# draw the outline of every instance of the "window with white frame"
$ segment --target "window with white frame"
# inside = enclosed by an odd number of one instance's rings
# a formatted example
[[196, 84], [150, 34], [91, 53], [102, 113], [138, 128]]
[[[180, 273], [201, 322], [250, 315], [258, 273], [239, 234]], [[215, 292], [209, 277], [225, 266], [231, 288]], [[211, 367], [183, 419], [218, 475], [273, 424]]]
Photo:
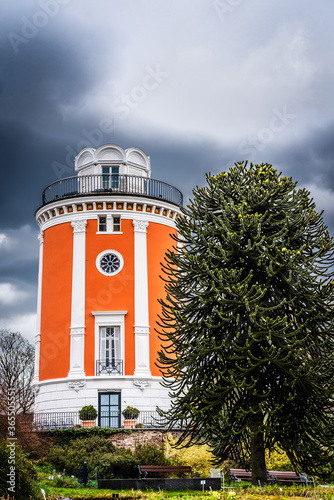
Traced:
[[101, 232], [106, 232], [107, 230], [107, 217], [104, 215], [98, 217], [98, 231]]
[[106, 362], [107, 366], [113, 364], [120, 359], [120, 336], [119, 327], [100, 327], [100, 359]]
[[121, 217], [119, 216], [113, 216], [112, 218], [112, 222], [113, 232], [120, 232], [121, 230]]
[[97, 233], [110, 233], [108, 234], [116, 233], [120, 233], [121, 235], [121, 216], [119, 215], [104, 214], [98, 216], [98, 225], [97, 229], [98, 229]]
[[118, 376], [123, 375], [124, 369], [124, 326], [126, 311], [96, 311], [91, 313], [95, 318], [95, 349], [96, 371], [97, 376]]

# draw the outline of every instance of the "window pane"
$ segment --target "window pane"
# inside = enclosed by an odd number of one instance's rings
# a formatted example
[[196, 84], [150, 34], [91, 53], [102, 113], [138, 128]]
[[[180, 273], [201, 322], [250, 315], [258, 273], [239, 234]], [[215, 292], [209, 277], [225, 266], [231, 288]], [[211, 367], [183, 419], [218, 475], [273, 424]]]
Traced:
[[118, 408], [118, 394], [114, 393], [116, 394], [111, 393], [109, 394], [110, 398], [110, 405], [113, 406], [117, 406]]
[[116, 232], [120, 232], [121, 228], [120, 221], [121, 220], [120, 217], [113, 217], [113, 231]]
[[101, 406], [108, 405], [109, 403], [109, 395], [107, 394], [101, 394], [100, 397], [101, 399], [100, 400]]
[[106, 216], [99, 216], [99, 231], [102, 232], [106, 232], [107, 230], [107, 220]]
[[119, 167], [112, 167], [111, 172], [112, 170], [111, 181], [111, 187], [114, 189], [118, 189], [119, 187]]

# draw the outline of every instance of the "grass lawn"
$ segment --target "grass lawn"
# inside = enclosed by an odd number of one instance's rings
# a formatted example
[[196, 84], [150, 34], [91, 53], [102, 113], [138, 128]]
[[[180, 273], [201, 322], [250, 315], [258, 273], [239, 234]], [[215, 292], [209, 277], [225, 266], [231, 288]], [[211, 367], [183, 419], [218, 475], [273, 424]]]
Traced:
[[118, 493], [120, 500], [175, 500], [179, 499], [188, 500], [199, 500], [203, 499], [222, 500], [305, 500], [305, 498], [310, 498], [318, 500], [334, 500], [334, 486], [310, 488], [299, 486], [282, 487], [278, 486], [269, 486], [261, 488], [248, 486], [245, 488], [239, 488], [228, 490], [202, 492], [185, 490], [183, 491], [143, 491], [125, 490], [121, 491], [105, 490], [101, 490], [93, 488], [55, 488], [51, 486], [44, 487], [46, 494], [47, 500], [57, 500], [61, 498], [70, 498], [71, 500], [108, 499], [113, 499], [113, 494]]

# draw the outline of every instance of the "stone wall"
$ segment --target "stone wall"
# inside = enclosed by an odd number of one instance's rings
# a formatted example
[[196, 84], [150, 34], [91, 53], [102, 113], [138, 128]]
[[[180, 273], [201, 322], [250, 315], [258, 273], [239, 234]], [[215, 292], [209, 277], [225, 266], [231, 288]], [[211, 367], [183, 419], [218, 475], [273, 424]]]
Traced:
[[[133, 430], [132, 434], [119, 433], [111, 435], [108, 439], [117, 447], [121, 447], [129, 449], [133, 451], [138, 444], [146, 445], [149, 444], [158, 447], [161, 445], [166, 434], [158, 430], [144, 430]], [[174, 437], [179, 436], [180, 432], [179, 431], [175, 431], [171, 433]]]

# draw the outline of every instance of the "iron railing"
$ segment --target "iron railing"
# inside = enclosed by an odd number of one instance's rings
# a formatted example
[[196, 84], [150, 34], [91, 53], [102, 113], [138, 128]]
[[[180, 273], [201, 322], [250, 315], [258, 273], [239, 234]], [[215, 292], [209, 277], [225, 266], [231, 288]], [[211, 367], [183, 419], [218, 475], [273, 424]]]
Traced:
[[[83, 426], [83, 421], [80, 419], [78, 411], [74, 412], [63, 412], [41, 413], [34, 413], [33, 425], [34, 429], [40, 431], [46, 431], [60, 429], [72, 428], [75, 426]], [[108, 412], [99, 412], [98, 416], [96, 419], [96, 426], [111, 428], [124, 428], [124, 420], [121, 411], [110, 411]], [[159, 429], [163, 428], [163, 420], [156, 411], [141, 411], [136, 421], [136, 425], [138, 428], [151, 429]], [[177, 424], [173, 427], [176, 429], [181, 429], [181, 424]]]
[[159, 199], [181, 206], [183, 202], [183, 195], [178, 189], [162, 181], [145, 177], [114, 174], [104, 174], [100, 175], [95, 175], [77, 176], [61, 179], [51, 184], [43, 191], [42, 200], [42, 205], [61, 199], [95, 194], [106, 194], [110, 195], [119, 194], [128, 194]]
[[123, 373], [123, 360], [116, 360], [118, 359], [112, 360], [107, 359], [105, 360], [97, 360], [96, 363], [96, 375], [100, 376], [103, 375], [122, 375]]

